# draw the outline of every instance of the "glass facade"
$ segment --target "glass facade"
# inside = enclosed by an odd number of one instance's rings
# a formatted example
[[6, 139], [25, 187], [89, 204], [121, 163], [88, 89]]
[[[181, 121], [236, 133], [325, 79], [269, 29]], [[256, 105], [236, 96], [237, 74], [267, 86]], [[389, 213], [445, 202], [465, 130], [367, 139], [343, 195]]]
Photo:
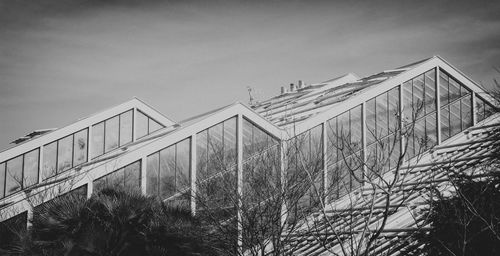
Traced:
[[100, 191], [102, 189], [106, 187], [112, 187], [121, 188], [127, 190], [132, 190], [141, 191], [140, 187], [141, 183], [141, 161], [139, 160], [115, 171], [95, 180], [94, 181], [94, 192]]
[[190, 187], [190, 148], [191, 142], [190, 138], [188, 138], [148, 156], [147, 161], [147, 166], [148, 170], [147, 175], [147, 193], [150, 195], [154, 195], [162, 199], [166, 199], [183, 192], [185, 193], [189, 191]]
[[461, 84], [442, 70], [440, 70], [440, 97], [441, 105], [440, 103], [441, 113], [441, 142], [455, 135], [469, 127], [472, 126], [472, 95], [470, 90]]
[[199, 202], [196, 207], [203, 208], [222, 208], [233, 207], [235, 202], [236, 182], [236, 155], [237, 151], [236, 128], [237, 125], [236, 116], [196, 134], [197, 166], [196, 183], [198, 190]]
[[403, 84], [403, 110], [404, 134], [406, 141], [404, 148], [406, 151], [406, 157], [411, 158], [422, 153], [437, 144], [437, 130], [436, 91], [436, 75], [435, 68], [423, 74], [418, 76], [404, 83]]
[[[326, 134], [328, 159], [327, 166], [327, 181], [328, 197], [333, 200], [344, 194], [352, 188], [359, 186], [362, 175], [360, 168], [356, 168], [363, 154], [362, 125], [362, 106], [359, 105], [331, 119], [326, 122]], [[352, 172], [349, 170], [356, 170], [356, 172]]]
[[493, 114], [494, 112], [495, 111], [493, 106], [489, 103], [480, 97], [476, 95], [475, 102], [476, 102], [476, 106], [475, 110], [477, 122], [481, 122], [482, 121]]
[[16, 157], [7, 161], [0, 163], [0, 198], [10, 195], [24, 188], [26, 188], [35, 184], [38, 182], [39, 164], [39, 150], [38, 148]]
[[279, 147], [279, 141], [268, 134], [263, 130], [244, 118], [242, 128], [243, 134], [242, 138], [243, 142], [243, 185], [242, 189], [244, 198], [246, 198], [245, 203], [249, 203], [245, 207], [251, 207], [255, 204], [266, 200], [279, 191], [280, 168]]
[[48, 144], [43, 147], [42, 179], [47, 179], [81, 164], [87, 162], [88, 149], [88, 130], [87, 128], [70, 135]]
[[106, 153], [126, 144], [132, 141], [133, 127], [133, 109], [125, 112], [101, 122], [96, 124], [92, 126], [92, 158], [95, 158]]

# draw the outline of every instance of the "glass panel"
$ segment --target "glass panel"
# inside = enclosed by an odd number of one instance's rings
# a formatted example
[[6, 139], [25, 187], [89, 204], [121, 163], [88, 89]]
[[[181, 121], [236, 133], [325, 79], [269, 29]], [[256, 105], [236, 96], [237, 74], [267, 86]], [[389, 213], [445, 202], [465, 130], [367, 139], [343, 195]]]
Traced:
[[449, 93], [448, 86], [448, 77], [445, 73], [441, 71], [440, 74], [440, 105], [443, 106], [448, 104], [449, 103], [449, 99], [448, 94]]
[[418, 118], [423, 116], [424, 114], [424, 75], [421, 75], [413, 79], [413, 111], [414, 115], [418, 120]]
[[105, 152], [108, 152], [118, 147], [119, 138], [119, 117], [117, 116], [112, 118], [105, 121]]
[[480, 122], [485, 119], [485, 103], [481, 98], [477, 97], [476, 98], [476, 105], [475, 109], [477, 122]]
[[436, 96], [435, 97], [436, 92], [435, 75], [435, 71], [434, 69], [430, 71], [425, 73], [425, 113], [430, 113], [436, 110], [435, 106], [435, 102]]
[[94, 158], [103, 154], [104, 152], [104, 122], [102, 122], [97, 124], [92, 127], [92, 157]]
[[236, 165], [237, 155], [237, 150], [236, 127], [237, 123], [236, 121], [236, 117], [234, 117], [224, 122], [224, 147], [225, 157], [224, 161], [226, 165], [228, 167]]
[[160, 151], [160, 198], [165, 199], [175, 194], [176, 193], [175, 174], [175, 145], [174, 145]]
[[382, 137], [387, 135], [388, 133], [388, 108], [387, 93], [382, 94], [376, 97], [376, 104], [377, 104], [376, 108], [377, 132], [376, 137], [378, 138], [382, 138]]
[[124, 180], [125, 182], [124, 173], [124, 168], [121, 168], [111, 173], [106, 176], [106, 182], [108, 186], [121, 188], [122, 190], [124, 187]]
[[137, 138], [140, 138], [146, 136], [148, 133], [148, 117], [141, 112], [139, 111], [137, 111], [137, 117], [136, 128]]
[[337, 119], [336, 117], [331, 119], [327, 122], [327, 128], [326, 126], [327, 132], [327, 142], [328, 148], [327, 152], [329, 157], [328, 158], [328, 165], [335, 163], [338, 159], [337, 158], [337, 136]]
[[5, 161], [4, 163], [0, 163], [0, 198], [3, 198], [5, 195], [5, 173], [6, 175], [5, 168]]
[[253, 126], [250, 122], [243, 118], [243, 159], [247, 159], [249, 156], [253, 154]]
[[74, 151], [74, 166], [76, 166], [83, 163], [87, 161], [87, 152], [88, 130], [86, 129], [79, 132], [75, 133], [74, 138], [74, 146], [73, 144]]
[[44, 146], [43, 151], [43, 167], [42, 178], [45, 179], [53, 176], [56, 174], [57, 148], [57, 142], [57, 141]]
[[403, 85], [403, 111], [404, 119], [406, 122], [410, 122], [413, 118], [412, 114], [413, 112], [413, 107], [412, 86], [412, 82], [411, 80], [406, 82]]
[[437, 134], [436, 123], [436, 119], [435, 115], [430, 115], [426, 116], [426, 143], [427, 147], [432, 147], [437, 144]]
[[198, 182], [206, 178], [207, 165], [207, 161], [208, 157], [207, 158], [208, 148], [207, 139], [208, 133], [206, 129], [205, 131], [198, 133], [196, 139], [197, 149], [196, 147], [197, 153], [196, 151], [197, 161], [197, 176]]
[[120, 146], [124, 145], [132, 141], [133, 125], [133, 110], [130, 110], [120, 115], [120, 130], [119, 132], [120, 136], [120, 140], [119, 142]]
[[73, 151], [72, 153], [73, 145], [73, 135], [70, 135], [58, 141], [58, 156], [57, 160], [58, 164], [57, 173], [60, 173], [71, 168], [72, 166], [72, 161]]
[[6, 167], [6, 190], [5, 195], [7, 196], [13, 193], [22, 189], [22, 171], [23, 157], [22, 155], [15, 158], [8, 161], [7, 160]]
[[471, 98], [470, 96], [461, 99], [461, 114], [462, 126], [462, 130], [464, 130], [471, 126], [472, 126], [472, 115]]
[[223, 142], [223, 125], [224, 124], [220, 123], [208, 129], [208, 158], [207, 175], [210, 176], [223, 170], [223, 157], [224, 153]]
[[147, 192], [148, 195], [159, 196], [159, 188], [158, 184], [159, 170], [159, 153], [155, 153], [147, 157], [147, 164], [146, 168], [147, 172], [146, 171], [147, 178], [146, 182]]
[[441, 108], [441, 132], [442, 142], [450, 137], [450, 129], [449, 124], [450, 126], [449, 113], [449, 106], [444, 106], [446, 107]]
[[389, 110], [389, 133], [392, 133], [399, 129], [399, 88], [396, 88], [392, 89], [388, 92]]
[[449, 83], [449, 97], [450, 102], [452, 102], [460, 97], [461, 94], [460, 89], [461, 86], [453, 79], [450, 76]]
[[36, 149], [32, 151], [25, 154], [24, 159], [24, 187], [28, 187], [37, 183], [38, 183], [39, 157], [39, 149]]
[[189, 137], [177, 144], [176, 149], [177, 150], [176, 157], [176, 186], [177, 190], [181, 190], [185, 188], [190, 186], [190, 170], [189, 172], [190, 164], [190, 144], [191, 142]]
[[450, 104], [450, 137], [454, 136], [454, 135], [459, 133], [461, 130], [461, 116], [460, 105], [460, 101], [455, 101], [454, 103]]
[[164, 127], [162, 126], [164, 125], [162, 125], [154, 120], [150, 118], [149, 119], [149, 130], [148, 128], [149, 133], [153, 133], [153, 132], [158, 130]]
[[130, 164], [124, 168], [124, 184], [126, 189], [140, 191], [141, 183], [141, 161], [137, 161], [131, 164]]
[[366, 141], [367, 145], [369, 145], [374, 142], [375, 142], [376, 126], [376, 117], [375, 113], [376, 109], [375, 98], [372, 99], [366, 102], [366, 127], [367, 125], [366, 134], [367, 139]]

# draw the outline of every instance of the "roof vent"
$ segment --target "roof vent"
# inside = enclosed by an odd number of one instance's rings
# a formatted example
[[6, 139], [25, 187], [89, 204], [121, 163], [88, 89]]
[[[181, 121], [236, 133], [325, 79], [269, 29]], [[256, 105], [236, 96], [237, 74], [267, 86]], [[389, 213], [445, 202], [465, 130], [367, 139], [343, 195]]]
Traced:
[[56, 130], [58, 128], [52, 128], [48, 129], [42, 129], [33, 131], [30, 133], [24, 136], [18, 138], [10, 143], [12, 144], [16, 144], [16, 145], [21, 143], [39, 136], [43, 135], [52, 131]]
[[301, 89], [304, 85], [303, 81], [302, 80], [298, 80], [298, 82], [297, 89]]
[[284, 86], [281, 86], [281, 94], [285, 94], [286, 92], [286, 90]]
[[292, 82], [290, 85], [290, 92], [294, 92], [295, 90], [295, 86]]

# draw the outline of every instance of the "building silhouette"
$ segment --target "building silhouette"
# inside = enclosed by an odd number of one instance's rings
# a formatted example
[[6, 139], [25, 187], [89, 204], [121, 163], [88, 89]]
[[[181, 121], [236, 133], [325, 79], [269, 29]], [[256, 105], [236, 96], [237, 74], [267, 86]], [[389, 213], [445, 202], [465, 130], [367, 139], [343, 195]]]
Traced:
[[[216, 204], [224, 200], [218, 187], [204, 186], [208, 181], [230, 173], [234, 179], [234, 194], [244, 194], [253, 186], [246, 177], [246, 165], [254, 157], [274, 149], [274, 153], [284, 152], [297, 145], [297, 137], [302, 141], [293, 156], [279, 157], [280, 166], [289, 166], [275, 171], [283, 178], [300, 156], [309, 155], [319, 171], [314, 179], [315, 189], [305, 188], [298, 205], [315, 209], [318, 195], [328, 197], [328, 213], [335, 217], [346, 204], [353, 219], [371, 209], [361, 201], [363, 193], [377, 193], [365, 188], [366, 166], [348, 172], [346, 165], [358, 157], [371, 167], [379, 163], [381, 175], [395, 168], [412, 171], [415, 175], [408, 176], [407, 186], [430, 184], [425, 170], [452, 164], [458, 169], [465, 168], [488, 157], [487, 150], [495, 145], [488, 142], [488, 136], [495, 125], [494, 100], [484, 89], [442, 58], [435, 56], [424, 60], [362, 78], [349, 74], [319, 83], [307, 84], [301, 81], [281, 88], [281, 94], [264, 101], [252, 102], [252, 106], [236, 103], [178, 122], [173, 121], [142, 101], [136, 98], [58, 129], [37, 130], [13, 141], [15, 146], [0, 153], [0, 222], [16, 224], [25, 229], [38, 206], [67, 193], [75, 193], [88, 197], [108, 184], [138, 191], [190, 209], [195, 214], [212, 202]], [[418, 249], [413, 240], [407, 239], [400, 245], [402, 239], [418, 228], [419, 219], [407, 217], [423, 202], [418, 198], [407, 198], [404, 205], [395, 206], [381, 239], [371, 251], [395, 254]], [[290, 241], [298, 246], [294, 254], [315, 255], [340, 250], [341, 241], [327, 236], [323, 242], [314, 241], [315, 232], [328, 234], [328, 225], [314, 231], [297, 229]], [[398, 156], [403, 156], [407, 167], [398, 166]], [[344, 220], [333, 218], [335, 225], [348, 225]], [[197, 198], [200, 193], [208, 198], [202, 205]], [[433, 175], [433, 179], [446, 183], [445, 177]], [[350, 237], [360, 230], [350, 229]]]

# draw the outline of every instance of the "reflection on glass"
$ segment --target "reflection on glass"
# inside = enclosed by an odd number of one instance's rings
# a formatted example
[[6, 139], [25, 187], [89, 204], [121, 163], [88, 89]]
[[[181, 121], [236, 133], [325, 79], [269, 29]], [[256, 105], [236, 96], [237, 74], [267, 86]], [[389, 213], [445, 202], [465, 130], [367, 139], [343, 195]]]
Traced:
[[25, 154], [24, 159], [24, 187], [28, 187], [37, 183], [38, 181], [38, 177], [39, 153], [39, 149], [36, 149]]
[[92, 131], [92, 157], [94, 158], [103, 154], [104, 154], [104, 121], [93, 126]]
[[84, 130], [78, 132], [74, 134], [74, 143], [73, 147], [74, 157], [73, 155], [74, 162], [74, 166], [80, 165], [81, 164], [87, 161], [87, 150], [88, 144], [87, 146], [88, 136], [88, 129], [84, 129]]
[[71, 168], [72, 166], [72, 161], [73, 151], [72, 153], [73, 145], [73, 137], [74, 136], [70, 135], [58, 141], [58, 154], [57, 163], [58, 161], [57, 168], [57, 173], [60, 173]]
[[141, 164], [140, 160], [139, 160], [115, 171], [102, 177], [98, 179], [94, 180], [94, 191], [96, 192], [101, 190], [105, 187], [110, 187], [122, 189], [129, 191], [133, 190], [140, 191]]
[[159, 180], [159, 152], [157, 152], [147, 157], [147, 169], [146, 186], [147, 194], [150, 195], [158, 195], [159, 193], [159, 188], [158, 184]]
[[148, 132], [151, 133], [152, 133], [162, 128], [163, 128], [163, 126], [154, 120], [150, 118], [149, 117], [149, 121]]
[[133, 130], [132, 132], [133, 122], [133, 111], [131, 110], [120, 115], [120, 133], [119, 131], [120, 136], [120, 140], [119, 142], [120, 146], [124, 145], [132, 141], [132, 136]]
[[160, 151], [160, 197], [165, 198], [169, 197], [175, 194], [176, 190], [175, 177], [175, 145], [174, 145]]
[[184, 188], [189, 187], [190, 181], [190, 171], [189, 173], [190, 165], [190, 137], [178, 143], [176, 146], [177, 153], [176, 154], [176, 184], [177, 190], [181, 190]]
[[57, 142], [57, 141], [44, 146], [43, 153], [43, 168], [42, 175], [43, 179], [45, 179], [53, 176], [56, 174], [57, 164], [56, 159], [57, 161]]
[[22, 155], [17, 157], [6, 162], [6, 190], [5, 195], [7, 196], [22, 189], [22, 171], [23, 157]]
[[141, 186], [141, 161], [137, 161], [123, 168], [124, 170], [124, 185], [126, 189], [131, 190], [135, 190], [139, 191]]
[[137, 111], [137, 119], [136, 128], [137, 138], [140, 138], [146, 136], [148, 133], [148, 117], [141, 112], [139, 111]]
[[117, 116], [112, 118], [105, 121], [105, 152], [108, 152], [118, 147], [119, 133], [119, 117]]

